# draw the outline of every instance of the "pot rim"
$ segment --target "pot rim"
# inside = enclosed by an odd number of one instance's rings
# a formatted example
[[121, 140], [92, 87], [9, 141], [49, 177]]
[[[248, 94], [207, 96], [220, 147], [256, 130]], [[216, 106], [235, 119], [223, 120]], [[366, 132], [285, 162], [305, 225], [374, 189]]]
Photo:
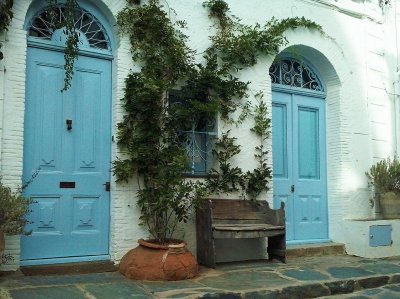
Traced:
[[186, 247], [187, 243], [183, 240], [177, 239], [172, 239], [168, 240], [172, 243], [168, 244], [161, 244], [157, 243], [154, 239], [145, 240], [143, 239], [139, 239], [138, 242], [141, 245], [145, 247], [156, 249], [161, 249], [178, 248], [182, 248]]

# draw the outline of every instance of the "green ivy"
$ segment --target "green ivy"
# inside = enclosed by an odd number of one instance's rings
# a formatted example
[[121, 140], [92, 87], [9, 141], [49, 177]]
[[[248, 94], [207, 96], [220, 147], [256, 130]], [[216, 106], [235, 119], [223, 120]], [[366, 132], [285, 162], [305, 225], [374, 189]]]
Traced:
[[[118, 125], [118, 144], [122, 152], [121, 158], [113, 162], [113, 169], [118, 181], [126, 181], [138, 174], [140, 185], [138, 204], [141, 210], [141, 223], [147, 226], [155, 239], [162, 243], [171, 237], [178, 222], [187, 220], [191, 208], [196, 207], [200, 198], [208, 192], [244, 192], [253, 200], [262, 192], [268, 190], [268, 184], [271, 177], [271, 170], [268, 164], [265, 143], [270, 136], [270, 128], [271, 124], [266, 104], [262, 99], [262, 94], [255, 95], [259, 103], [253, 108], [247, 99], [249, 82], [240, 81], [237, 74], [243, 68], [255, 65], [260, 55], [272, 55], [287, 42], [283, 34], [287, 30], [301, 26], [322, 31], [320, 26], [304, 18], [292, 18], [279, 21], [274, 19], [263, 25], [257, 24], [253, 26], [241, 24], [239, 19], [231, 16], [227, 3], [222, 0], [212, 0], [204, 2], [203, 6], [209, 10], [209, 17], [217, 18], [220, 30], [217, 35], [211, 37], [212, 44], [203, 54], [205, 63], [195, 63], [194, 51], [187, 46], [187, 37], [180, 30], [186, 26], [185, 21], [172, 22], [170, 18], [172, 11], [163, 7], [158, 0], [150, 0], [145, 4], [139, 5], [140, 1], [131, 0], [118, 16], [118, 24], [122, 32], [130, 38], [132, 58], [142, 70], [130, 74], [126, 79], [125, 94], [122, 103], [126, 113], [123, 119]], [[239, 125], [248, 117], [254, 116], [254, 127], [250, 130], [260, 139], [260, 144], [256, 147], [254, 156], [259, 165], [254, 170], [245, 172], [239, 167], [232, 164], [234, 158], [240, 151], [240, 146], [235, 144], [237, 138], [229, 136], [229, 131], [221, 135], [216, 144], [213, 154], [218, 162], [218, 168], [213, 168], [205, 184], [187, 181], [182, 174], [187, 164], [185, 151], [180, 143], [179, 132], [190, 128], [191, 124], [200, 120], [207, 122], [215, 119], [218, 114], [227, 123]], [[182, 105], [168, 104], [169, 90], [178, 88], [186, 102]], [[231, 116], [240, 111], [237, 120]]]
[[64, 24], [61, 24], [61, 27], [65, 27], [65, 34], [67, 35], [66, 46], [64, 50], [64, 57], [65, 61], [64, 68], [65, 72], [64, 85], [62, 91], [68, 90], [71, 86], [72, 79], [74, 72], [74, 65], [79, 53], [79, 38], [78, 33], [75, 29], [75, 17], [74, 19], [75, 11], [80, 8], [76, 0], [67, 0], [66, 7], [66, 20]]
[[264, 145], [266, 140], [270, 138], [271, 120], [269, 116], [267, 106], [263, 99], [262, 91], [255, 96], [259, 103], [254, 108], [254, 112], [252, 115], [254, 118], [254, 125], [250, 130], [259, 137], [260, 145], [255, 147], [254, 159], [258, 162], [258, 166], [252, 171], [243, 172], [241, 168], [232, 166], [231, 161], [233, 157], [240, 153], [240, 146], [235, 144], [236, 138], [228, 136], [230, 131], [223, 133], [221, 137], [216, 143], [216, 149], [213, 150], [213, 154], [219, 164], [219, 169], [212, 168], [210, 172], [211, 176], [207, 180], [207, 185], [212, 193], [218, 193], [223, 192], [227, 193], [234, 192], [242, 192], [243, 196], [247, 195], [250, 199], [254, 200], [264, 191], [269, 191], [268, 183], [272, 176], [272, 172], [267, 159], [268, 151]]
[[258, 99], [258, 103], [254, 111], [254, 125], [250, 130], [260, 138], [260, 145], [255, 148], [256, 153], [253, 155], [258, 163], [258, 167], [251, 172], [247, 171], [247, 187], [246, 192], [251, 199], [256, 199], [261, 192], [269, 190], [268, 183], [272, 176], [272, 171], [267, 161], [268, 150], [266, 150], [265, 145], [266, 140], [270, 138], [271, 130], [271, 119], [269, 116], [267, 104], [263, 100], [263, 93], [259, 92], [255, 97]]
[[[205, 190], [203, 184], [187, 181], [182, 177], [187, 164], [187, 154], [180, 144], [178, 129], [184, 126], [188, 117], [191, 119], [202, 113], [213, 113], [215, 104], [192, 99], [186, 108], [168, 104], [168, 91], [175, 86], [180, 79], [197, 77], [201, 72], [194, 65], [193, 52], [186, 44], [186, 37], [175, 28], [184, 24], [173, 24], [158, 1], [151, 0], [142, 6], [126, 7], [118, 16], [118, 24], [123, 32], [129, 36], [131, 43], [132, 58], [141, 64], [141, 73], [132, 73], [126, 78], [125, 95], [122, 102], [126, 113], [122, 122], [118, 124], [118, 144], [124, 152], [126, 158], [114, 161], [114, 171], [118, 181], [128, 181], [134, 174], [138, 175], [143, 186], [138, 192], [139, 199], [138, 204], [141, 211], [141, 224], [147, 226], [151, 235], [160, 243], [165, 243], [171, 238], [178, 222], [186, 222], [191, 210], [203, 196]], [[191, 96], [205, 91], [193, 88]], [[204, 112], [196, 112], [198, 108]]]
[[227, 193], [242, 191], [246, 189], [246, 180], [245, 175], [240, 167], [237, 166], [233, 167], [231, 163], [232, 158], [241, 152], [240, 145], [236, 144], [237, 137], [229, 137], [230, 130], [221, 134], [221, 136], [215, 145], [215, 149], [213, 149], [212, 153], [215, 157], [218, 163], [219, 169], [212, 168], [210, 171], [210, 176], [207, 180], [207, 185], [211, 193], [218, 193], [222, 192]]
[[[64, 69], [65, 71], [64, 86], [61, 91], [67, 91], [71, 86], [72, 79], [73, 75], [73, 69], [76, 58], [77, 59], [79, 52], [79, 39], [78, 34], [75, 29], [75, 23], [74, 18], [75, 10], [80, 8], [76, 0], [66, 0], [66, 21], [61, 23], [53, 24], [55, 25], [54, 29], [65, 27], [65, 31], [67, 36], [66, 46], [64, 50], [64, 56], [65, 60]], [[12, 9], [13, 7], [13, 0], [5, 0], [4, 2], [0, 2], [0, 32], [8, 30], [8, 27], [12, 19], [13, 15]], [[57, 0], [48, 0], [49, 6], [53, 6], [57, 4]], [[4, 55], [1, 51], [2, 45], [0, 42], [0, 60], [4, 59]]]
[[279, 20], [273, 18], [264, 24], [246, 25], [241, 23], [240, 19], [231, 15], [226, 2], [222, 0], [209, 0], [202, 4], [209, 9], [211, 17], [218, 18], [221, 31], [211, 38], [213, 42], [213, 46], [218, 52], [221, 59], [230, 67], [238, 69], [255, 65], [260, 55], [273, 55], [278, 53], [279, 47], [288, 43], [284, 36], [284, 32], [290, 29], [295, 29], [299, 27], [304, 27], [315, 30], [323, 33], [321, 26], [303, 17], [296, 17]]
[[[0, 3], [0, 32], [8, 30], [8, 27], [13, 17], [12, 6], [13, 8], [13, 0], [6, 0], [1, 2]], [[2, 44], [3, 43], [0, 43], [0, 59], [1, 61], [4, 57], [2, 50], [1, 52]]]

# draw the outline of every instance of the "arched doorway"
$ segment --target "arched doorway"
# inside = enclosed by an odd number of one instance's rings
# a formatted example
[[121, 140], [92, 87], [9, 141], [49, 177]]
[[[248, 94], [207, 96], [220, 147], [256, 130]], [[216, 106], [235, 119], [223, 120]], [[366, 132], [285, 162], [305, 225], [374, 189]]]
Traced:
[[62, 4], [38, 11], [28, 23], [28, 41], [25, 120], [24, 135], [24, 164], [23, 181], [31, 181], [25, 192], [33, 201], [29, 218], [31, 222], [26, 229], [32, 232], [30, 236], [23, 236], [21, 242], [21, 265], [28, 265], [105, 259], [109, 259], [109, 238], [110, 198], [107, 186], [110, 179], [111, 141], [111, 46], [107, 31], [92, 11], [80, 8], [74, 12], [75, 27], [79, 34], [80, 53], [75, 63], [72, 86], [68, 91], [60, 92], [64, 85], [64, 48], [66, 39], [63, 28], [54, 29], [54, 23], [65, 19], [65, 6]]
[[326, 163], [325, 92], [324, 84], [314, 69], [305, 60], [288, 57], [278, 57], [269, 69], [272, 82], [272, 87], [273, 159], [274, 204], [279, 205], [281, 201], [285, 202], [286, 210], [287, 241], [293, 243], [319, 242], [327, 240], [328, 234]]

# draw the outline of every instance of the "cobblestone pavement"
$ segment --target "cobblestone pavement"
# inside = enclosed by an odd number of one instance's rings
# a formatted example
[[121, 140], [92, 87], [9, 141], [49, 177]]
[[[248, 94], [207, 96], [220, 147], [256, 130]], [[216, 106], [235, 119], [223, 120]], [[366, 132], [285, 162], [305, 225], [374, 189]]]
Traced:
[[358, 299], [399, 299], [400, 297], [400, 284], [398, 283], [396, 284], [392, 284], [386, 285], [382, 287], [370, 289], [367, 289], [359, 291], [349, 294], [344, 294], [333, 296], [329, 296], [323, 297], [321, 298], [328, 299], [343, 298], [343, 299], [347, 298]]
[[223, 299], [250, 298], [288, 298], [292, 299], [301, 298], [400, 298], [400, 258], [378, 259], [368, 259], [349, 256], [324, 256], [326, 257], [294, 258], [290, 259], [286, 265], [279, 262], [251, 262], [219, 265], [216, 269], [202, 268], [199, 277], [190, 280], [174, 282], [158, 282], [132, 281], [115, 272], [88, 274], [33, 276], [25, 276], [17, 273], [0, 277], [0, 299], [7, 299], [102, 299], [151, 298], [219, 298]]

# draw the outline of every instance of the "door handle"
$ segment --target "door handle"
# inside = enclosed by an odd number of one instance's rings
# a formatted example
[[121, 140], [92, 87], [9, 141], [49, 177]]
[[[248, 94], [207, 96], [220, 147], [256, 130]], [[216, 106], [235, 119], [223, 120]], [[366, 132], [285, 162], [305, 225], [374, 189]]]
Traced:
[[295, 186], [293, 185], [292, 184], [290, 189], [293, 194], [295, 191]]
[[105, 191], [109, 192], [110, 190], [110, 182], [105, 182], [107, 183], [103, 184], [105, 187]]
[[72, 130], [72, 120], [71, 119], [67, 119], [66, 121], [67, 129], [68, 131]]

